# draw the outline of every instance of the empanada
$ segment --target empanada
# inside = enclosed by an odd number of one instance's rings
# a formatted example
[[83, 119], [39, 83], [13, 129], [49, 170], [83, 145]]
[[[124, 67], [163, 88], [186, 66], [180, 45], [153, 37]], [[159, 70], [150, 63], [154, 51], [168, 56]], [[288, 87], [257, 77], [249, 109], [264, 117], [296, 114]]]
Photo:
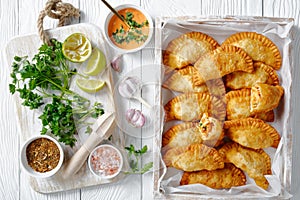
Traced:
[[190, 121], [200, 120], [202, 116], [205, 112], [219, 120], [224, 121], [226, 114], [226, 109], [224, 103], [216, 97], [213, 96], [206, 93], [187, 93], [177, 96], [169, 101], [164, 107], [165, 113], [165, 121], [175, 120]]
[[226, 87], [233, 89], [250, 88], [257, 83], [265, 83], [271, 85], [278, 85], [279, 83], [279, 79], [277, 74], [275, 70], [271, 67], [261, 62], [255, 62], [254, 65], [254, 71], [251, 73], [244, 72], [238, 71], [240, 72], [234, 72], [225, 76], [225, 83]]
[[251, 89], [240, 89], [242, 90], [231, 91], [226, 94], [226, 105], [227, 120], [237, 119], [249, 117], [251, 116], [250, 109], [250, 105]]
[[202, 143], [208, 146], [218, 146], [221, 142], [224, 136], [223, 128], [223, 124], [219, 121], [214, 118], [209, 117], [204, 114], [200, 122], [187, 122], [179, 124], [173, 126], [163, 134], [162, 141], [162, 146], [167, 149], [177, 147], [187, 146], [191, 144], [197, 143], [201, 144]]
[[270, 122], [274, 121], [274, 112], [271, 110], [267, 112], [252, 113], [251, 114], [250, 109], [251, 89], [248, 88], [244, 89], [236, 90], [226, 93], [226, 108], [227, 120], [239, 119], [244, 118], [250, 117], [257, 118], [261, 119], [265, 121]]
[[275, 128], [270, 125], [259, 119], [249, 118], [245, 118], [243, 119], [239, 119], [227, 121], [224, 122], [224, 129], [226, 129], [226, 134], [229, 138], [235, 142], [236, 142], [243, 146], [255, 149], [260, 149], [264, 148], [271, 147], [277, 148], [278, 145], [280, 140], [280, 135], [276, 130]]
[[232, 164], [230, 163], [226, 163], [223, 169], [218, 169], [210, 171], [206, 170], [203, 170], [195, 172], [184, 172], [181, 179], [180, 185], [197, 184], [197, 183], [205, 185], [211, 188], [218, 189], [228, 189], [232, 187], [234, 187], [241, 186], [246, 184], [246, 177], [243, 171], [236, 167]]
[[276, 85], [278, 86], [273, 86], [271, 85], [258, 83], [254, 85], [251, 89], [250, 111], [252, 113], [266, 112], [271, 110], [277, 107], [284, 92], [284, 90], [282, 86]]
[[197, 32], [190, 32], [184, 34], [173, 40], [169, 43], [163, 55], [163, 64], [173, 69], [180, 69], [191, 64], [194, 64], [200, 56], [218, 47], [220, 45], [213, 38], [203, 33]]
[[167, 167], [174, 167], [181, 170], [190, 172], [193, 171], [197, 171], [206, 169], [207, 170], [213, 170], [221, 168], [224, 168], [224, 163], [217, 150], [213, 148], [207, 146], [203, 144], [193, 144], [186, 147], [179, 147], [173, 148], [167, 151], [165, 155], [164, 154], [163, 159]]
[[249, 175], [249, 177], [253, 178], [258, 186], [262, 187], [263, 189], [267, 189], [269, 184], [264, 176], [265, 175], [271, 174], [271, 160], [268, 154], [266, 153], [261, 149], [255, 150], [250, 148], [244, 147], [236, 143], [227, 143], [220, 149], [219, 150], [220, 155], [223, 157], [225, 163], [226, 162], [233, 163], [235, 166], [241, 169]]
[[274, 122], [275, 118], [275, 115], [274, 110], [271, 110], [267, 112], [263, 112], [252, 115], [251, 113], [251, 117], [253, 118], [256, 118], [261, 119], [266, 122]]
[[222, 46], [213, 51], [203, 55], [197, 61], [194, 66], [198, 71], [200, 73], [194, 74], [194, 80], [196, 85], [202, 85], [205, 81], [215, 79], [222, 78], [223, 76], [236, 71], [244, 71], [249, 73], [253, 71], [253, 63], [251, 58], [241, 49], [237, 47], [233, 46]]
[[212, 80], [206, 82], [201, 85], [195, 85], [193, 79], [193, 74], [198, 72], [193, 66], [189, 66], [179, 70], [173, 70], [173, 73], [169, 77], [163, 84], [162, 86], [165, 88], [178, 92], [186, 93], [191, 92], [208, 92], [212, 95], [217, 96], [224, 96], [225, 94], [225, 87], [222, 79], [218, 79]]
[[199, 123], [197, 122], [186, 122], [179, 124], [175, 125], [169, 129], [163, 134], [162, 141], [162, 146], [164, 147], [168, 146], [168, 148], [187, 146], [194, 143], [202, 143], [203, 140], [202, 140], [201, 136], [198, 131], [198, 127]]
[[241, 32], [234, 34], [229, 37], [223, 42], [222, 46], [225, 45], [231, 45], [236, 46], [243, 49], [254, 61], [260, 61], [267, 64], [271, 66], [276, 70], [280, 69], [282, 61], [279, 49], [277, 47], [270, 39], [263, 35], [259, 34], [255, 32]]
[[209, 90], [208, 89], [205, 84], [204, 84], [197, 86], [194, 84], [193, 79], [193, 73], [197, 73], [197, 71], [193, 66], [189, 66], [179, 70], [173, 70], [173, 72], [171, 76], [164, 82], [162, 86], [165, 88], [167, 88], [174, 91], [186, 93], [187, 92], [206, 92]]

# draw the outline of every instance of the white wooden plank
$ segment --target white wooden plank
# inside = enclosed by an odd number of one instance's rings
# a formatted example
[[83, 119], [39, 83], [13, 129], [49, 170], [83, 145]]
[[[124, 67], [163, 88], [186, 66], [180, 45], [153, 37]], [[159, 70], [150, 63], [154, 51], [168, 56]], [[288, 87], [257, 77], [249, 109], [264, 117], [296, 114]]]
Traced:
[[[39, 1], [30, 0], [28, 1], [20, 1], [19, 12], [20, 23], [19, 26], [19, 34], [24, 35], [22, 34], [34, 33], [38, 32], [37, 25], [38, 18], [41, 11], [45, 8], [47, 0], [43, 0]], [[44, 19], [44, 29], [49, 29], [57, 27], [58, 23], [59, 20], [51, 18], [47, 16]], [[68, 3], [72, 4], [75, 8], [79, 8], [79, 0], [64, 0], [63, 3]], [[71, 18], [72, 19], [66, 21], [66, 25], [72, 23], [76, 23], [80, 20], [79, 19]]]
[[299, 58], [300, 48], [300, 2], [297, 0], [264, 0], [264, 8], [263, 10], [264, 16], [281, 17], [285, 17], [294, 18], [295, 22], [293, 37], [294, 40], [292, 44], [293, 52], [292, 56], [294, 69], [292, 75], [293, 75], [292, 102], [293, 111], [291, 115], [292, 116], [293, 130], [293, 150], [292, 173], [292, 185], [291, 192], [294, 196], [293, 195], [293, 199], [300, 199], [300, 180], [296, 174], [299, 172], [300, 162], [299, 157], [300, 155], [297, 149], [300, 144], [300, 137], [298, 133], [300, 121], [300, 113], [298, 112], [300, 108], [299, 103], [300, 98], [298, 94], [300, 82], [299, 76], [300, 76], [299, 64], [300, 64]]
[[238, 0], [214, 0], [206, 1], [208, 0], [195, 1], [191, 0], [185, 1], [171, 0], [173, 1], [163, 1], [147, 0], [143, 2], [146, 9], [148, 9], [151, 15], [156, 16], [182, 16], [187, 15], [210, 16], [214, 15], [218, 16], [231, 15], [241, 15], [262, 16], [262, 0], [254, 0], [250, 1]]
[[[97, 186], [98, 187], [86, 188], [81, 189], [81, 200], [100, 199], [130, 199], [134, 200], [136, 199], [140, 199], [141, 191], [141, 175], [129, 175], [126, 179], [114, 184]], [[84, 13], [81, 21], [93, 23], [103, 30], [106, 16], [108, 15], [110, 11], [101, 1], [94, 0], [92, 1], [88, 0], [80, 1], [81, 10]], [[124, 55], [122, 59], [122, 69], [121, 73], [114, 72], [114, 77], [115, 83], [123, 77], [129, 74], [135, 67], [140, 66], [140, 53], [134, 53], [132, 54]], [[132, 144], [137, 148], [141, 148], [141, 139], [135, 138], [125, 135], [125, 146]], [[128, 3], [137, 5], [141, 4], [139, 0], [135, 0], [128, 2], [123, 0], [113, 1], [107, 1], [114, 7], [118, 5]], [[127, 108], [139, 106], [139, 104], [135, 102], [127, 103], [123, 104], [121, 99], [119, 106], [122, 106], [124, 111]], [[110, 63], [110, 57], [107, 63]], [[125, 134], [120, 131], [119, 134]]]
[[80, 22], [92, 23], [98, 26], [100, 25], [100, 16], [102, 17], [105, 15], [100, 15], [101, 12], [103, 12], [101, 7], [105, 5], [99, 0], [81, 0], [80, 2], [79, 0], [81, 16], [80, 18]]
[[1, 168], [0, 177], [0, 195], [2, 199], [19, 199], [20, 194], [19, 189], [20, 188], [19, 183], [19, 142], [18, 138], [19, 134], [16, 124], [16, 119], [14, 114], [14, 105], [12, 102], [12, 97], [9, 92], [8, 83], [11, 80], [9, 76], [9, 68], [5, 58], [4, 50], [5, 46], [11, 37], [18, 34], [18, 24], [19, 20], [18, 15], [18, 0], [13, 0], [8, 3], [4, 1], [0, 1], [0, 11], [1, 15], [0, 19], [1, 39], [0, 43], [1, 51], [0, 63], [2, 67], [0, 71], [0, 89], [2, 92], [0, 104], [1, 109], [0, 116], [0, 142], [1, 140], [0, 149], [1, 155], [0, 170]]
[[261, 16], [262, 12], [262, 0], [253, 0], [249, 1], [239, 0], [213, 0], [209, 1], [205, 0], [201, 0], [201, 14], [206, 16], [213, 15], [220, 16], [231, 15], [246, 16], [244, 15], [251, 16]]
[[[299, 55], [299, 2], [296, 0], [264, 0], [264, 10], [262, 10], [262, 0], [247, 1], [239, 0], [228, 0], [224, 1], [218, 0], [208, 1], [204, 0], [200, 1], [194, 1], [190, 0], [186, 1], [173, 0], [167, 1], [146, 0], [142, 2], [142, 6], [148, 10], [153, 17], [163, 15], [173, 16], [178, 15], [253, 15], [260, 16], [263, 12], [265, 16], [295, 17], [297, 26], [295, 36], [294, 55]], [[0, 75], [0, 87], [4, 94], [1, 103], [0, 137], [1, 141], [0, 149], [2, 153], [0, 181], [0, 195], [6, 199], [80, 199], [80, 192], [63, 193], [48, 195], [43, 195], [33, 192], [28, 186], [24, 186], [27, 182], [21, 181], [21, 190], [19, 193], [18, 185], [19, 177], [24, 180], [23, 174], [18, 175], [19, 167], [18, 159], [19, 145], [18, 140], [14, 140], [17, 131], [14, 118], [11, 114], [12, 107], [11, 103], [12, 99], [8, 91], [7, 84], [8, 78], [6, 69], [2, 69]], [[2, 33], [0, 42], [2, 47], [11, 36], [18, 34], [18, 17], [22, 22], [19, 27], [21, 35], [37, 31], [36, 26], [37, 17], [40, 9], [44, 7], [46, 0], [39, 1], [33, 0], [21, 1], [19, 6], [17, 0], [13, 0], [8, 4], [4, 4], [3, 0], [0, 3], [0, 13], [2, 13], [0, 22]], [[141, 191], [143, 199], [152, 199], [150, 189], [151, 174], [147, 174], [142, 181], [140, 176], [131, 176], [118, 184], [83, 189], [81, 195], [81, 199], [139, 199]], [[104, 7], [105, 13], [101, 10], [104, 5], [98, 0], [78, 0], [78, 7], [79, 5], [84, 14], [79, 21], [84, 22], [90, 22], [100, 26], [104, 24], [105, 18], [109, 11]], [[147, 63], [148, 59], [153, 57], [146, 52], [132, 56], [127, 56], [125, 59], [134, 65], [140, 64], [138, 60], [140, 57], [146, 60], [142, 63]], [[300, 181], [295, 178], [293, 180], [293, 193], [297, 195], [293, 199], [300, 199], [299, 191]], [[139, 144], [140, 148], [144, 144], [151, 144], [146, 141], [142, 143], [138, 140], [128, 137], [127, 144], [134, 143]], [[298, 153], [294, 151], [294, 161], [293, 170], [296, 171], [299, 167], [299, 161], [295, 158], [299, 157]], [[44, 23], [46, 28], [51, 28], [56, 26], [57, 22], [51, 20]], [[108, 1], [113, 5], [117, 5], [128, 2], [124, 0], [112, 1]], [[296, 92], [300, 88], [296, 88], [293, 92], [294, 97], [293, 102], [297, 102], [298, 98]], [[297, 113], [292, 113], [295, 115], [294, 120], [294, 125], [299, 124], [299, 119]], [[295, 134], [294, 143], [294, 147], [299, 145], [299, 137]], [[299, 77], [299, 70], [295, 70], [294, 77]], [[295, 79], [294, 85], [299, 86], [299, 78]], [[300, 61], [296, 60], [293, 66], [298, 66]], [[294, 103], [294, 111], [298, 110], [298, 105]], [[16, 157], [13, 161], [9, 160], [11, 156]], [[16, 8], [20, 8], [20, 14], [18, 14]], [[130, 71], [129, 66], [126, 66], [126, 71]], [[139, 1], [135, 0], [133, 2], [139, 5]], [[1, 64], [4, 65], [3, 60], [3, 54]], [[125, 75], [124, 71], [120, 76]], [[72, 3], [77, 1], [67, 1]], [[10, 180], [12, 176], [14, 181]], [[141, 189], [141, 183], [144, 184]]]
[[150, 14], [150, 15], [154, 17], [159, 16], [173, 16], [171, 17], [178, 16], [193, 15], [197, 15], [201, 14], [201, 1], [187, 0], [183, 1], [177, 0], [162, 1], [152, 0], [144, 0], [146, 1], [142, 1], [143, 6]]

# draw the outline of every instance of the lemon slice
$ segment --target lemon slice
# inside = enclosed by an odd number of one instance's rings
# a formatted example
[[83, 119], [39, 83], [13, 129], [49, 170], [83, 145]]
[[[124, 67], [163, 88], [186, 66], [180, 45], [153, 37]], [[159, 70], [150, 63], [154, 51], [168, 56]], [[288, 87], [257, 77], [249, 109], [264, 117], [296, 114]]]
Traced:
[[104, 87], [105, 83], [104, 81], [98, 80], [80, 79], [76, 79], [76, 83], [78, 87], [82, 90], [86, 92], [93, 93], [94, 93], [98, 91]]
[[105, 68], [106, 64], [106, 60], [105, 56], [102, 51], [101, 52], [98, 48], [94, 48], [91, 55], [89, 59], [85, 70], [84, 73], [88, 75], [95, 76], [98, 74]]
[[86, 36], [81, 33], [73, 33], [64, 40], [62, 47], [62, 51], [65, 57], [69, 60], [73, 62], [83, 62], [89, 58], [92, 52], [92, 47], [91, 43], [86, 37]]

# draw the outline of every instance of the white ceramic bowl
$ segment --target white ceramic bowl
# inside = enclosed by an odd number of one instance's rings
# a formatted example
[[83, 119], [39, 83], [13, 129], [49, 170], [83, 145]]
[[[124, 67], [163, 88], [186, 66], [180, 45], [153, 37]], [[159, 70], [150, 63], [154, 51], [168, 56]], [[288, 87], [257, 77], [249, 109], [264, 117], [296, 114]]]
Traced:
[[[58, 141], [51, 137], [47, 135], [36, 135], [27, 140], [22, 147], [21, 152], [21, 164], [24, 170], [31, 176], [37, 178], [48, 178], [52, 176], [57, 173], [60, 169], [63, 163], [64, 159], [64, 153], [62, 148]], [[50, 171], [46, 172], [38, 172], [33, 169], [29, 166], [27, 161], [26, 150], [29, 144], [35, 140], [39, 139], [41, 138], [45, 138], [50, 140], [55, 143], [58, 148], [60, 152], [60, 159], [56, 167]]]
[[[107, 144], [103, 144], [96, 147], [90, 154], [88, 158], [88, 165], [91, 172], [96, 176], [100, 178], [108, 179], [116, 177], [121, 171], [123, 166], [123, 158], [121, 152], [115, 147], [111, 145]], [[103, 152], [103, 150], [106, 151], [113, 151], [119, 158], [120, 159], [118, 168], [115, 172], [115, 173], [109, 175], [101, 174], [98, 172], [96, 172], [93, 166], [92, 162], [93, 156], [95, 156], [97, 153], [98, 150], [98, 156], [102, 158], [97, 158], [98, 164], [102, 164], [107, 165], [108, 163], [109, 162], [105, 163], [104, 160], [107, 161], [112, 162], [112, 160], [114, 160], [109, 158], [113, 158], [111, 154], [106, 152], [107, 153]], [[99, 151], [102, 147], [102, 151], [99, 155]], [[110, 156], [107, 156], [107, 154], [110, 154]], [[100, 160], [104, 162], [99, 162]], [[104, 171], [103, 173], [105, 173]], [[106, 147], [106, 150], [105, 149]]]
[[105, 35], [107, 41], [109, 45], [119, 53], [129, 53], [138, 51], [145, 47], [151, 40], [153, 34], [154, 28], [153, 21], [151, 17], [145, 10], [138, 6], [129, 4], [124, 4], [116, 7], [114, 9], [118, 11], [127, 8], [131, 8], [135, 9], [139, 11], [145, 16], [149, 23], [149, 31], [148, 36], [145, 42], [140, 46], [136, 48], [132, 49], [123, 49], [119, 47], [114, 44], [109, 36], [108, 31], [109, 22], [114, 15], [111, 11], [106, 18], [104, 27]]

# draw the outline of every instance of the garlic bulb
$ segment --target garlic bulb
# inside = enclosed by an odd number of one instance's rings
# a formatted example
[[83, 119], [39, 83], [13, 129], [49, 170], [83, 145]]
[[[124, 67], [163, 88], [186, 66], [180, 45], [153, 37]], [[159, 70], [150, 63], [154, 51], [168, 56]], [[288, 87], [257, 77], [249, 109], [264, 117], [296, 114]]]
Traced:
[[126, 112], [126, 119], [129, 123], [135, 127], [139, 127], [138, 128], [142, 127], [145, 123], [146, 120], [145, 117], [140, 110], [134, 109], [128, 109]]

